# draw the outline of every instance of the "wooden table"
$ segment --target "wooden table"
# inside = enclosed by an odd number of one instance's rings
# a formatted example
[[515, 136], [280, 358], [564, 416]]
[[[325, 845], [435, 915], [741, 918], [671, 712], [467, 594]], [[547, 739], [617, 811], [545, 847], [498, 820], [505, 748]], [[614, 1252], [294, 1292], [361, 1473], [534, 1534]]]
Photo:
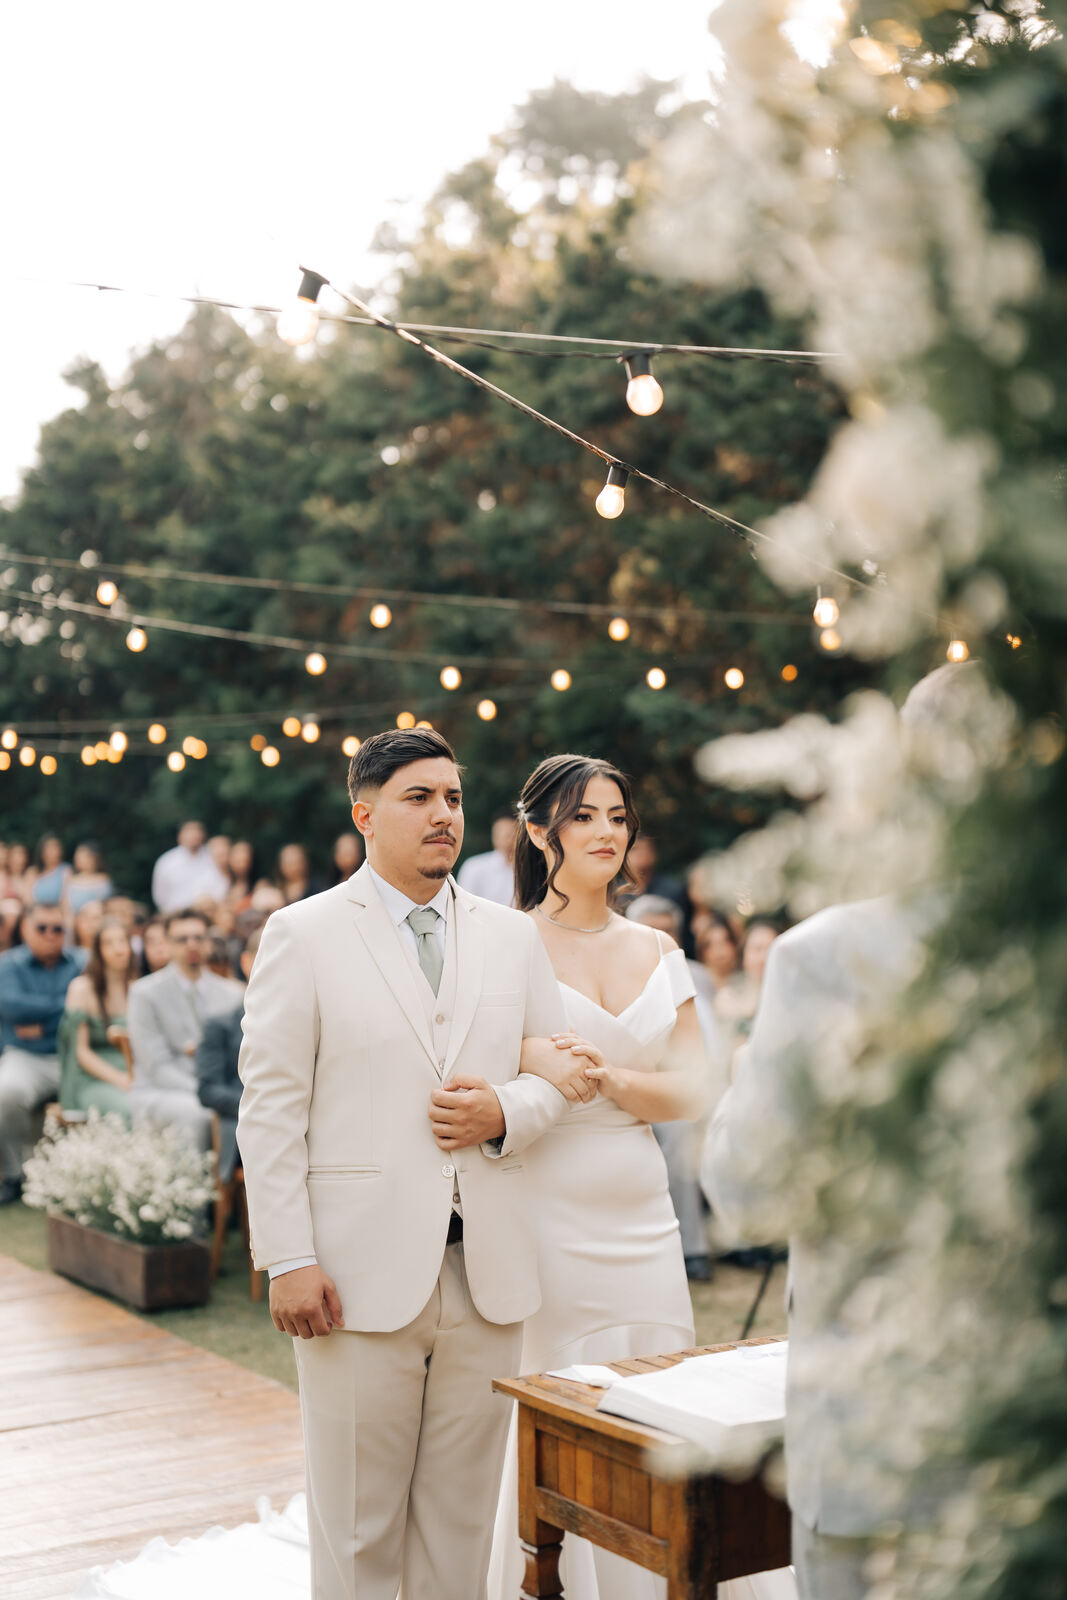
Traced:
[[[544, 1375], [497, 1381], [493, 1387], [518, 1401], [519, 1534], [527, 1561], [523, 1593], [530, 1600], [563, 1596], [558, 1566], [564, 1532], [572, 1532], [667, 1578], [669, 1600], [711, 1600], [722, 1581], [790, 1564], [790, 1516], [786, 1504], [766, 1490], [760, 1474], [739, 1482], [715, 1475], [687, 1476], [683, 1464], [691, 1448], [676, 1436], [596, 1410], [601, 1389]], [[690, 1356], [730, 1349], [733, 1345], [716, 1345], [665, 1356], [611, 1363], [622, 1376], [659, 1370]]]

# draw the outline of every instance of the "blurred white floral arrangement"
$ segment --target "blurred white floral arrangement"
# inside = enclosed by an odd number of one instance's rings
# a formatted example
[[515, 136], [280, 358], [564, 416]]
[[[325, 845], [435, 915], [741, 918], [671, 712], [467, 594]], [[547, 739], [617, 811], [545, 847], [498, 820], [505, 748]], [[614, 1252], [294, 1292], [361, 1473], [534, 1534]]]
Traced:
[[191, 1239], [202, 1224], [203, 1209], [213, 1199], [212, 1157], [194, 1150], [177, 1130], [141, 1125], [128, 1129], [120, 1117], [100, 1114], [94, 1108], [84, 1124], [66, 1129], [51, 1121], [25, 1168], [24, 1203], [142, 1244], [179, 1242]]

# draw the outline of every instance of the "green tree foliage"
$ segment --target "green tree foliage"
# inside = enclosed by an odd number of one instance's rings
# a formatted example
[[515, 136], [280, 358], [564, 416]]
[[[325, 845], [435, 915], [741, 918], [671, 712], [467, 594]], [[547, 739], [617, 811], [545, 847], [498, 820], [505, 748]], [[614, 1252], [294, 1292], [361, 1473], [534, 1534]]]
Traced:
[[[8, 550], [195, 571], [340, 587], [330, 595], [122, 578], [120, 610], [319, 643], [330, 661], [325, 677], [309, 678], [301, 653], [150, 630], [145, 653], [125, 649], [126, 622], [94, 620], [64, 609], [65, 599], [93, 603], [98, 570], [39, 569], [7, 560], [1, 718], [42, 749], [61, 750], [55, 777], [14, 764], [3, 776], [7, 837], [51, 829], [98, 838], [140, 878], [184, 815], [275, 849], [288, 837], [302, 837], [322, 859], [345, 819], [341, 738], [387, 726], [406, 708], [451, 736], [470, 772], [470, 836], [483, 839], [490, 810], [512, 798], [531, 764], [551, 749], [584, 748], [616, 760], [638, 777], [643, 814], [667, 858], [682, 864], [757, 818], [759, 803], [700, 790], [691, 755], [711, 734], [758, 726], [810, 705], [827, 709], [864, 670], [817, 651], [807, 602], [783, 603], [740, 538], [659, 492], [632, 481], [623, 517], [607, 523], [592, 508], [604, 471], [597, 459], [477, 390], [385, 332], [341, 326], [305, 361], [281, 344], [270, 327], [247, 330], [226, 314], [201, 306], [176, 336], [143, 352], [116, 386], [88, 363], [68, 374], [84, 401], [49, 424], [17, 505], [0, 515], [0, 538]], [[534, 96], [488, 153], [444, 183], [412, 238], [390, 240], [393, 314], [405, 319], [661, 341], [796, 348], [801, 334], [752, 289], [720, 294], [640, 272], [630, 258], [629, 229], [655, 143], [701, 108], [671, 110], [666, 84], [611, 99], [557, 84]], [[839, 395], [813, 366], [664, 356], [656, 364], [668, 398], [659, 416], [640, 420], [624, 407], [624, 372], [611, 362], [447, 347], [474, 369], [612, 451], [750, 524], [802, 494], [840, 409]], [[608, 639], [605, 618], [395, 601], [389, 630], [369, 626], [370, 599], [341, 593], [352, 586], [651, 608], [621, 645]], [[81, 765], [78, 752], [116, 727], [128, 728], [131, 747], [121, 764]], [[189, 732], [208, 742], [208, 756], [173, 774], [162, 759]], [[319, 717], [323, 736], [314, 746], [282, 737], [279, 724], [290, 713]], [[281, 764], [268, 771], [248, 744], [257, 731], [282, 747]], [[425, 661], [337, 655], [336, 645], [423, 655]], [[463, 687], [451, 696], [438, 683], [440, 667], [463, 660]], [[706, 609], [767, 613], [768, 621], [705, 619]], [[148, 719], [164, 722], [169, 741], [155, 749], [144, 738]], [[574, 687], [560, 694], [547, 681], [557, 666], [570, 670]], [[497, 719], [483, 723], [474, 710], [484, 696], [498, 703]], [[670, 674], [661, 693], [644, 684], [655, 663]], [[722, 682], [730, 664], [746, 674], [740, 694]], [[786, 661], [800, 667], [794, 684], [779, 677]]]

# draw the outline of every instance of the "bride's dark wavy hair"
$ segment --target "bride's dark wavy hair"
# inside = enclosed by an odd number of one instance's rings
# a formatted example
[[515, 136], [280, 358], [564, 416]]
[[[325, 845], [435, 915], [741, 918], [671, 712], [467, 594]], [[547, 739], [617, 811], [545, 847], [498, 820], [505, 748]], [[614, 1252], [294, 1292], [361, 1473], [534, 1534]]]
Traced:
[[[627, 865], [628, 853], [639, 831], [639, 821], [632, 797], [631, 781], [608, 761], [575, 754], [560, 754], [543, 759], [525, 783], [516, 809], [519, 823], [515, 853], [516, 906], [529, 911], [541, 902], [550, 888], [567, 904], [569, 899], [556, 884], [556, 877], [565, 857], [559, 841], [559, 831], [581, 811], [587, 785], [596, 776], [614, 781], [621, 793], [628, 829], [627, 855], [621, 871], [609, 888], [609, 903], [613, 908], [622, 889], [636, 885]], [[548, 850], [545, 854], [532, 843], [525, 824], [531, 823], [545, 830]]]

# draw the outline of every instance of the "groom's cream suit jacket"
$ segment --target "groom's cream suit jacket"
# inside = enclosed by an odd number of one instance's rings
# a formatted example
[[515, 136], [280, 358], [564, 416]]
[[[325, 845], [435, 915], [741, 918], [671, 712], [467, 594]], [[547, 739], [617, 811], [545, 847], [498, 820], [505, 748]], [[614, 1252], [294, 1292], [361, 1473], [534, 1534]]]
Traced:
[[[525, 1320], [540, 1304], [533, 1217], [522, 1173], [521, 1151], [562, 1115], [567, 1102], [548, 1082], [518, 1071], [522, 1038], [547, 1035], [566, 1026], [561, 996], [543, 946], [527, 916], [469, 895], [454, 884], [448, 963], [454, 963], [454, 986], [443, 984], [436, 1010], [365, 865], [348, 882], [273, 913], [266, 925], [248, 988], [239, 1069], [244, 1084], [237, 1136], [246, 1178], [254, 1263], [259, 1268], [313, 1256], [337, 1285], [348, 1330], [393, 1331], [415, 1319], [430, 1297], [440, 1272], [455, 1189], [462, 1205], [466, 1276], [476, 1309], [490, 1322]], [[433, 1140], [428, 1115], [430, 1092], [453, 1072], [479, 1075], [494, 1086], [507, 1122], [503, 1144], [443, 1153]]]

